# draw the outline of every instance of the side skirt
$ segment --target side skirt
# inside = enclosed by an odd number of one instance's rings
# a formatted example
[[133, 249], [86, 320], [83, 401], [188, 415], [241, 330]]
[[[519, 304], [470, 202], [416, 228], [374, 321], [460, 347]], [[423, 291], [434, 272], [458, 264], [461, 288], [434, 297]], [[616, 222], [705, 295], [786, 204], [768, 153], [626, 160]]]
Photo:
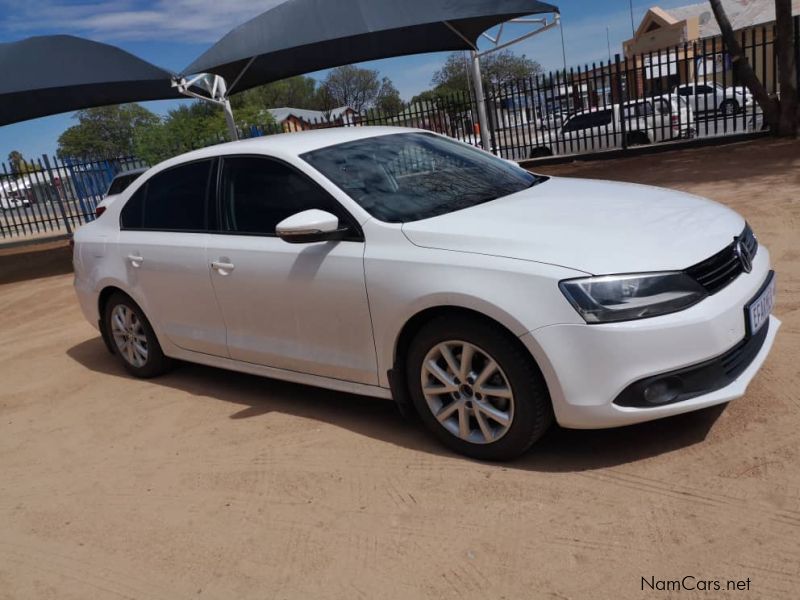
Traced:
[[386, 399], [392, 399], [391, 390], [382, 387], [330, 378], [277, 368], [189, 351], [171, 345], [169, 356], [176, 359], [260, 376], [302, 384], [343, 392]]

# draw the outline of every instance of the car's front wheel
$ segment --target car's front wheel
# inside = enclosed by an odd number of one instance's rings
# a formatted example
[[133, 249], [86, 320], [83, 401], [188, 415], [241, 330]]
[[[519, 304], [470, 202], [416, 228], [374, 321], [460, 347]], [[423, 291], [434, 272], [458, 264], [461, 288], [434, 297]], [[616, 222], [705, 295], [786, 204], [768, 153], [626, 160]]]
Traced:
[[151, 325], [137, 304], [127, 296], [121, 293], [115, 293], [109, 298], [105, 308], [105, 324], [108, 335], [112, 341], [115, 352], [128, 372], [137, 377], [144, 378], [154, 377], [167, 371], [171, 365], [170, 359], [164, 355]]
[[541, 373], [526, 350], [500, 328], [482, 320], [455, 315], [440, 317], [431, 321], [420, 330], [411, 345], [407, 363], [408, 386], [417, 411], [423, 421], [436, 437], [453, 450], [471, 457], [487, 460], [503, 460], [513, 458], [525, 452], [547, 430], [553, 419], [550, 398]]

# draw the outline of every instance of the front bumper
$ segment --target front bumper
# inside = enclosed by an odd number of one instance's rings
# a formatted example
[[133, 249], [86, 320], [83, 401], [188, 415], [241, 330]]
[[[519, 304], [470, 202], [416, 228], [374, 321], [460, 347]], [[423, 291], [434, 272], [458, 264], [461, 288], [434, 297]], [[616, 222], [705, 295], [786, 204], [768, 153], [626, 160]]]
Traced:
[[636, 423], [687, 412], [726, 402], [741, 396], [769, 353], [781, 322], [771, 315], [763, 341], [746, 368], [740, 371], [733, 381], [723, 387], [678, 402], [649, 407], [626, 406], [613, 402], [632, 384], [646, 378], [706, 363], [728, 353], [746, 337], [743, 309], [761, 287], [769, 273], [769, 252], [761, 245], [754, 261], [752, 273], [741, 275], [721, 291], [684, 311], [663, 316], [635, 321], [597, 325], [575, 324], [560, 324], [544, 327], [524, 335], [522, 339], [537, 360], [547, 380], [557, 421], [562, 426], [572, 428], [605, 428]]

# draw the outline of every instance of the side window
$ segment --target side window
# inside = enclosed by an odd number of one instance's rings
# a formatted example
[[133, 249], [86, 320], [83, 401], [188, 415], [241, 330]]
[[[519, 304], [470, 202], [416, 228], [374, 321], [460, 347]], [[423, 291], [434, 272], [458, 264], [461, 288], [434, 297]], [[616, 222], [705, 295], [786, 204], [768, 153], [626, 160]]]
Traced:
[[708, 85], [698, 85], [697, 88], [697, 93], [700, 94], [706, 94], [711, 93], [714, 91], [712, 87]]
[[693, 94], [693, 90], [691, 86], [687, 86], [683, 87], [679, 87], [677, 93], [681, 96], [688, 96]]
[[563, 132], [578, 131], [593, 126], [591, 114], [585, 113], [587, 114], [579, 114], [569, 119], [562, 129]]
[[138, 189], [128, 200], [122, 210], [120, 216], [120, 225], [122, 229], [141, 229], [143, 223], [144, 205], [147, 183]]
[[143, 221], [143, 228], [153, 230], [206, 231], [206, 206], [213, 160], [204, 160], [175, 167], [157, 174], [147, 181], [147, 188]]
[[606, 126], [611, 124], [612, 120], [612, 111], [608, 110], [598, 111], [590, 113], [590, 122], [588, 126], [593, 127], [601, 127]]
[[349, 225], [356, 231], [352, 218], [337, 201], [310, 179], [289, 166], [271, 159], [256, 157], [223, 158], [221, 190], [221, 229], [226, 232], [248, 234], [274, 235], [277, 224], [289, 216], [305, 210], [318, 209], [330, 212], [339, 218], [341, 226]]
[[663, 115], [670, 114], [672, 111], [670, 102], [664, 99], [655, 99], [655, 105], [657, 112]]

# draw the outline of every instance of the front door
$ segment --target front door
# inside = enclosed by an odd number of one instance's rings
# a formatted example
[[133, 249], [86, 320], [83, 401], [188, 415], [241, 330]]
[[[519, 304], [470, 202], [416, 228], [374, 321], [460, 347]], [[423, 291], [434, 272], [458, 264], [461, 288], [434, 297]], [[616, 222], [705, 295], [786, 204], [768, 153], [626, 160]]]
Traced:
[[[220, 232], [209, 237], [208, 250], [212, 281], [227, 328], [227, 341], [231, 359], [349, 381], [371, 384], [377, 384], [377, 366], [363, 267], [364, 242], [359, 226], [336, 200], [309, 178], [290, 165], [269, 158], [244, 156], [223, 158], [220, 191]], [[339, 217], [341, 225], [349, 225], [353, 233], [344, 240], [292, 245], [275, 236], [275, 225], [290, 215], [313, 208], [329, 211]]]

